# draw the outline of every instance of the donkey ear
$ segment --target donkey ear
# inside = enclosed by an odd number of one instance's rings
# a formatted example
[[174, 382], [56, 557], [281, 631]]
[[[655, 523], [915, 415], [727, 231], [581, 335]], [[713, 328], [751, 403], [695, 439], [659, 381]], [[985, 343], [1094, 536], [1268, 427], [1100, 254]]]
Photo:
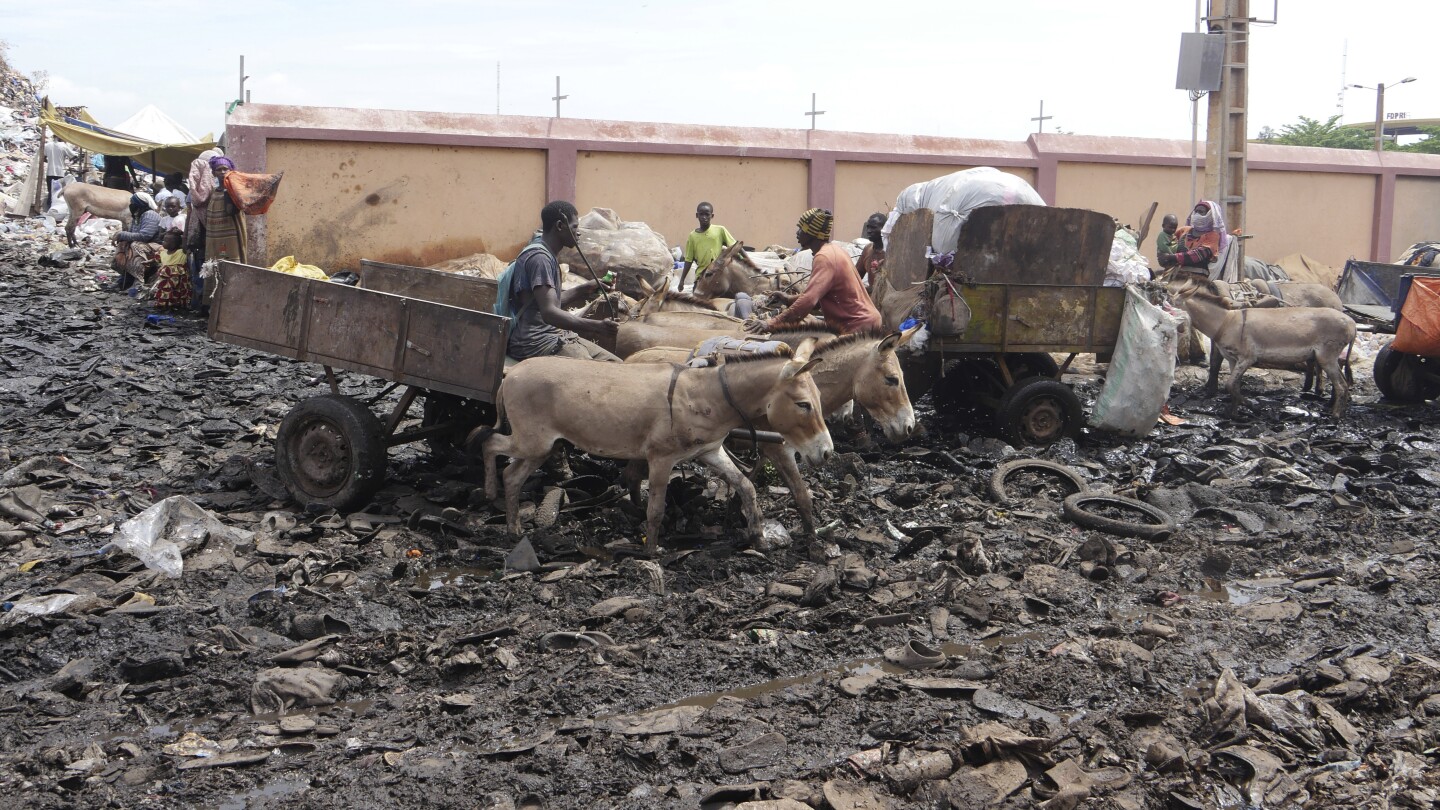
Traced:
[[791, 376], [794, 377], [805, 373], [809, 371], [814, 367], [823, 362], [823, 358], [814, 358], [807, 361], [794, 372]]
[[817, 343], [814, 338], [806, 338], [800, 342], [800, 344], [794, 348], [792, 355], [792, 362], [802, 364], [808, 361]]
[[877, 353], [882, 353], [896, 349], [910, 338], [910, 333], [896, 331], [887, 335], [882, 339], [877, 348]]
[[647, 297], [655, 294], [655, 290], [644, 278], [637, 276], [637, 279], [640, 289], [644, 292]]

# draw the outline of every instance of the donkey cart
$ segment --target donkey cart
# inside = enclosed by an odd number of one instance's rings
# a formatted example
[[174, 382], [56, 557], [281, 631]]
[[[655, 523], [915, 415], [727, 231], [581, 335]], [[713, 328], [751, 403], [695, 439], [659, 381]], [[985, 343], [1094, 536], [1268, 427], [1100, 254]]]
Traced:
[[[503, 375], [509, 320], [490, 313], [494, 283], [432, 271], [363, 262], [359, 287], [305, 278], [238, 263], [221, 262], [207, 333], [214, 340], [323, 366], [331, 391], [298, 402], [281, 422], [275, 443], [277, 473], [296, 501], [346, 510], [364, 505], [384, 482], [388, 448], [423, 439], [438, 451], [457, 446], [474, 426], [494, 421], [494, 401]], [[365, 402], [340, 393], [336, 369], [377, 377], [390, 384]], [[401, 386], [404, 392], [382, 423], [370, 407]], [[422, 399], [423, 419], [419, 427], [398, 431], [417, 397]]]
[[[935, 216], [928, 208], [901, 215], [894, 227], [887, 252], [887, 288], [878, 299], [887, 321], [916, 310], [927, 311], [931, 334], [924, 355], [912, 357], [906, 368], [906, 383], [913, 400], [932, 390], [937, 409], [974, 409], [990, 416], [1002, 437], [1016, 445], [1047, 445], [1062, 438], [1078, 436], [1086, 417], [1081, 401], [1060, 377], [1079, 353], [1111, 353], [1118, 338], [1124, 298], [1124, 288], [1102, 286], [1115, 228], [1111, 217], [1092, 211], [1024, 205], [977, 207], [962, 227], [951, 267], [935, 268], [927, 256]], [[1063, 364], [1057, 364], [1051, 354], [1068, 355]]]

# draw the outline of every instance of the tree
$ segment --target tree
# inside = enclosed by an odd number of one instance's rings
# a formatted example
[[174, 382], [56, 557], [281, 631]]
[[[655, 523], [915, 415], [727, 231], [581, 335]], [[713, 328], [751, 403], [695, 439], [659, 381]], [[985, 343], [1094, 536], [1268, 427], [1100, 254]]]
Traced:
[[1440, 154], [1440, 128], [1434, 127], [1421, 127], [1418, 132], [1427, 137], [1417, 142], [1402, 146], [1396, 147], [1396, 151], [1413, 153]]
[[1370, 149], [1374, 147], [1373, 133], [1369, 131], [1342, 127], [1338, 126], [1339, 115], [1335, 115], [1323, 122], [1301, 115], [1299, 123], [1286, 125], [1268, 142], [1285, 145], [1350, 149]]

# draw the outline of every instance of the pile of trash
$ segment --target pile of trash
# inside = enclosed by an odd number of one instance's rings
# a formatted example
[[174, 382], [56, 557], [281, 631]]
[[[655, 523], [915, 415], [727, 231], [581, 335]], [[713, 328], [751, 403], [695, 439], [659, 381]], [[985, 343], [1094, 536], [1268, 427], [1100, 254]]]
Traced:
[[26, 189], [26, 181], [39, 148], [39, 126], [38, 119], [40, 108], [33, 82], [9, 65], [0, 47], [0, 217], [9, 212], [20, 212]]

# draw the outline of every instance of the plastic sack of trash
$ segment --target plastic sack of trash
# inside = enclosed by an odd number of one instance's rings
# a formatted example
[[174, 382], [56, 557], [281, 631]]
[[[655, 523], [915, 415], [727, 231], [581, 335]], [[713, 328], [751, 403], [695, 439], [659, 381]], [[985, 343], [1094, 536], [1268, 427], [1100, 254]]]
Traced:
[[1119, 338], [1106, 374], [1105, 383], [1091, 412], [1090, 425], [1095, 428], [1133, 437], [1145, 436], [1153, 428], [1167, 400], [1174, 377], [1178, 320], [1148, 301], [1137, 285], [1127, 285]]
[[271, 270], [317, 280], [329, 280], [329, 276], [318, 266], [299, 263], [294, 256], [285, 256], [273, 264], [270, 268]]
[[572, 273], [588, 278], [585, 259], [597, 277], [612, 272], [618, 277], [617, 287], [631, 297], [642, 297], [644, 293], [638, 282], [643, 280], [654, 288], [662, 276], [673, 270], [673, 259], [666, 239], [643, 222], [622, 221], [612, 209], [595, 208], [578, 219], [578, 245], [584, 256], [572, 248], [564, 248], [556, 258], [562, 264], [568, 265]]
[[935, 253], [952, 253], [957, 249], [960, 229], [974, 209], [986, 206], [1019, 204], [1045, 206], [1045, 202], [1025, 180], [991, 167], [978, 167], [957, 172], [910, 186], [901, 192], [882, 230], [887, 246], [890, 234], [900, 215], [926, 207], [934, 212], [931, 245]]
[[110, 545], [136, 557], [150, 569], [160, 572], [171, 578], [180, 578], [183, 568], [183, 555], [203, 545], [212, 538], [233, 542], [245, 540], [245, 534], [222, 523], [212, 514], [184, 496], [172, 496], [153, 505], [119, 527]]
[[1104, 286], [1117, 287], [1133, 283], [1140, 283], [1151, 280], [1152, 275], [1147, 260], [1139, 251], [1136, 236], [1128, 229], [1121, 227], [1116, 232], [1112, 245], [1105, 275]]

